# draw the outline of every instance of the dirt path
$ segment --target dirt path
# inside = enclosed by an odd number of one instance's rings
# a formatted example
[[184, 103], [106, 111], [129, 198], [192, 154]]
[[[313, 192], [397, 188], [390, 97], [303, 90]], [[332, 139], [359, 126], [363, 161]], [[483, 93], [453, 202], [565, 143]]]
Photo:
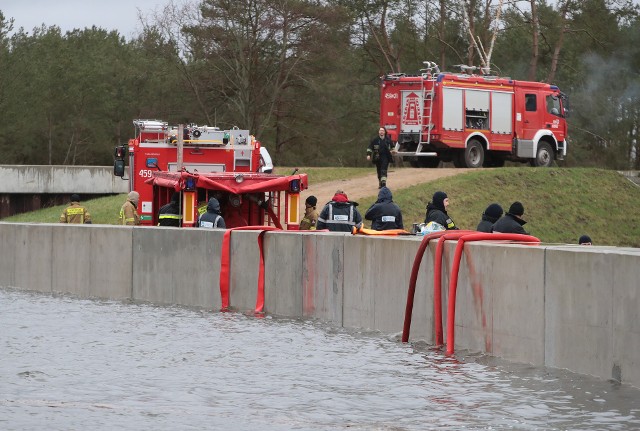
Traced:
[[[321, 210], [325, 203], [331, 200], [336, 190], [341, 189], [346, 193], [350, 200], [357, 201], [365, 197], [377, 196], [378, 192], [378, 183], [375, 168], [372, 168], [370, 175], [355, 178], [331, 181], [317, 184], [309, 184], [309, 189], [301, 192], [302, 204], [308, 195], [315, 195], [318, 199], [317, 209]], [[391, 168], [388, 172], [388, 186], [392, 192], [418, 184], [467, 172], [470, 169], [444, 168], [433, 169], [423, 168]]]

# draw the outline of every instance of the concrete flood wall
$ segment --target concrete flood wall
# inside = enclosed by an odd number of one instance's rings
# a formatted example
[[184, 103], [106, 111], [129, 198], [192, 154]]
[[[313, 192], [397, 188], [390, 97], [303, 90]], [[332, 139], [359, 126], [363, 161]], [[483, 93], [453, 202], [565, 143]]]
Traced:
[[[487, 353], [510, 360], [566, 369], [607, 379], [611, 378], [640, 387], [640, 250], [598, 247], [517, 245], [496, 243], [467, 243], [460, 268], [456, 309], [455, 348]], [[222, 304], [219, 288], [221, 247], [224, 231], [166, 228], [93, 225], [16, 224], [0, 222], [0, 286], [87, 297], [186, 305], [218, 310]], [[389, 335], [402, 332], [410, 273], [421, 237], [370, 237], [325, 233], [267, 232], [264, 237], [265, 285], [265, 312], [283, 316], [316, 318], [340, 326], [375, 330]], [[230, 252], [230, 305], [243, 312], [255, 308], [259, 267], [258, 232], [242, 231], [232, 233]], [[431, 243], [424, 257], [418, 279], [411, 330], [411, 340], [434, 343], [433, 300], [433, 274], [435, 242]], [[446, 328], [449, 275], [456, 242], [445, 244], [443, 260], [443, 320]]]

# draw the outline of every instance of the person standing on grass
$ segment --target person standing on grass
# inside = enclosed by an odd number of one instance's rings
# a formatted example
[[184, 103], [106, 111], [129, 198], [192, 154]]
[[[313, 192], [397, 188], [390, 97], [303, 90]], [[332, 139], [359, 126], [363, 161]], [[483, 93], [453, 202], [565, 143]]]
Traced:
[[358, 203], [350, 201], [344, 191], [338, 190], [334, 195], [331, 201], [326, 204], [318, 217], [318, 221], [316, 226], [317, 230], [327, 229], [336, 232], [351, 232], [354, 227], [358, 228], [362, 227], [362, 217], [357, 208]]
[[394, 229], [404, 229], [401, 210], [397, 204], [392, 201], [392, 193], [388, 187], [384, 186], [379, 191], [378, 198], [376, 202], [365, 212], [365, 219], [372, 221], [372, 229], [380, 231]]
[[132, 191], [128, 194], [126, 202], [122, 206], [120, 212], [120, 224], [125, 225], [133, 226], [140, 225], [140, 218], [137, 212], [137, 207], [139, 200], [140, 195], [137, 191]]
[[458, 228], [447, 212], [449, 204], [449, 199], [446, 193], [441, 191], [436, 191], [433, 196], [431, 202], [429, 202], [426, 208], [427, 210], [424, 223], [427, 224], [432, 221], [437, 223], [449, 230], [457, 230]]
[[485, 210], [482, 215], [481, 220], [476, 229], [478, 232], [491, 233], [493, 226], [500, 218], [503, 214], [503, 210], [501, 206], [496, 203], [491, 203]]
[[80, 196], [77, 194], [72, 194], [70, 198], [71, 201], [69, 206], [65, 208], [59, 219], [59, 223], [80, 224], [92, 224], [91, 217], [88, 211], [84, 206], [80, 205]]
[[528, 235], [528, 232], [524, 230], [523, 225], [527, 223], [526, 221], [522, 219], [524, 212], [524, 207], [522, 203], [516, 200], [510, 207], [508, 212], [493, 225], [493, 233], [514, 233]]

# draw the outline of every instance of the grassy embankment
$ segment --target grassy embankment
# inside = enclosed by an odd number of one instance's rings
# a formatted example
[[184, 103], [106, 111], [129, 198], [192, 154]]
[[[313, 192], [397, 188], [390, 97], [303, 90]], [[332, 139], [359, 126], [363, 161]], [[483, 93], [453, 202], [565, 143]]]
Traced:
[[[566, 169], [561, 168], [539, 169], [517, 168], [484, 169], [415, 186], [401, 190], [394, 190], [394, 199], [402, 209], [405, 227], [409, 228], [413, 222], [423, 222], [425, 208], [433, 193], [438, 190], [446, 191], [451, 201], [449, 213], [461, 229], [475, 229], [483, 211], [489, 203], [499, 202], [506, 211], [513, 201], [520, 200], [525, 206], [526, 229], [546, 243], [563, 243], [576, 244], [579, 236], [586, 233], [590, 235], [596, 245], [608, 245], [640, 247], [640, 188], [614, 171], [582, 168]], [[114, 224], [126, 195], [119, 195], [85, 201], [95, 223], [104, 224]], [[309, 184], [315, 184], [340, 178], [350, 178], [372, 173], [369, 168], [300, 168], [309, 175]], [[56, 223], [64, 205], [10, 217], [2, 220], [12, 222], [35, 222]], [[363, 214], [376, 197], [360, 199], [360, 209]], [[280, 168], [277, 172], [282, 174], [292, 172], [287, 168]]]
[[[495, 169], [483, 169], [464, 174], [442, 179], [394, 192], [394, 200], [402, 209], [405, 228], [410, 228], [412, 222], [424, 222], [426, 204], [436, 190], [443, 190], [448, 194], [451, 203], [448, 213], [461, 229], [475, 229], [485, 208], [492, 202], [499, 202], [506, 212], [512, 202], [518, 200], [522, 202], [525, 208], [526, 230], [546, 243], [563, 243], [576, 244], [581, 234], [588, 234], [596, 245], [608, 245], [640, 247], [640, 188], [614, 171], [585, 168], [564, 168], [536, 169], [521, 167]], [[362, 214], [376, 200], [372, 198], [359, 201]]]

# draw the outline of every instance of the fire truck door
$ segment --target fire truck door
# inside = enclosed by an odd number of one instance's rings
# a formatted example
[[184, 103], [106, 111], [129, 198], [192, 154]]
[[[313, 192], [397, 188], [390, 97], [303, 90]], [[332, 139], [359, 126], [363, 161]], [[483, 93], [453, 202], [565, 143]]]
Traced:
[[541, 123], [542, 112], [544, 100], [534, 91], [529, 91], [526, 89], [518, 89], [516, 92], [516, 131], [518, 139], [517, 146], [517, 157], [530, 158], [535, 157], [534, 144], [533, 139], [538, 130]]

